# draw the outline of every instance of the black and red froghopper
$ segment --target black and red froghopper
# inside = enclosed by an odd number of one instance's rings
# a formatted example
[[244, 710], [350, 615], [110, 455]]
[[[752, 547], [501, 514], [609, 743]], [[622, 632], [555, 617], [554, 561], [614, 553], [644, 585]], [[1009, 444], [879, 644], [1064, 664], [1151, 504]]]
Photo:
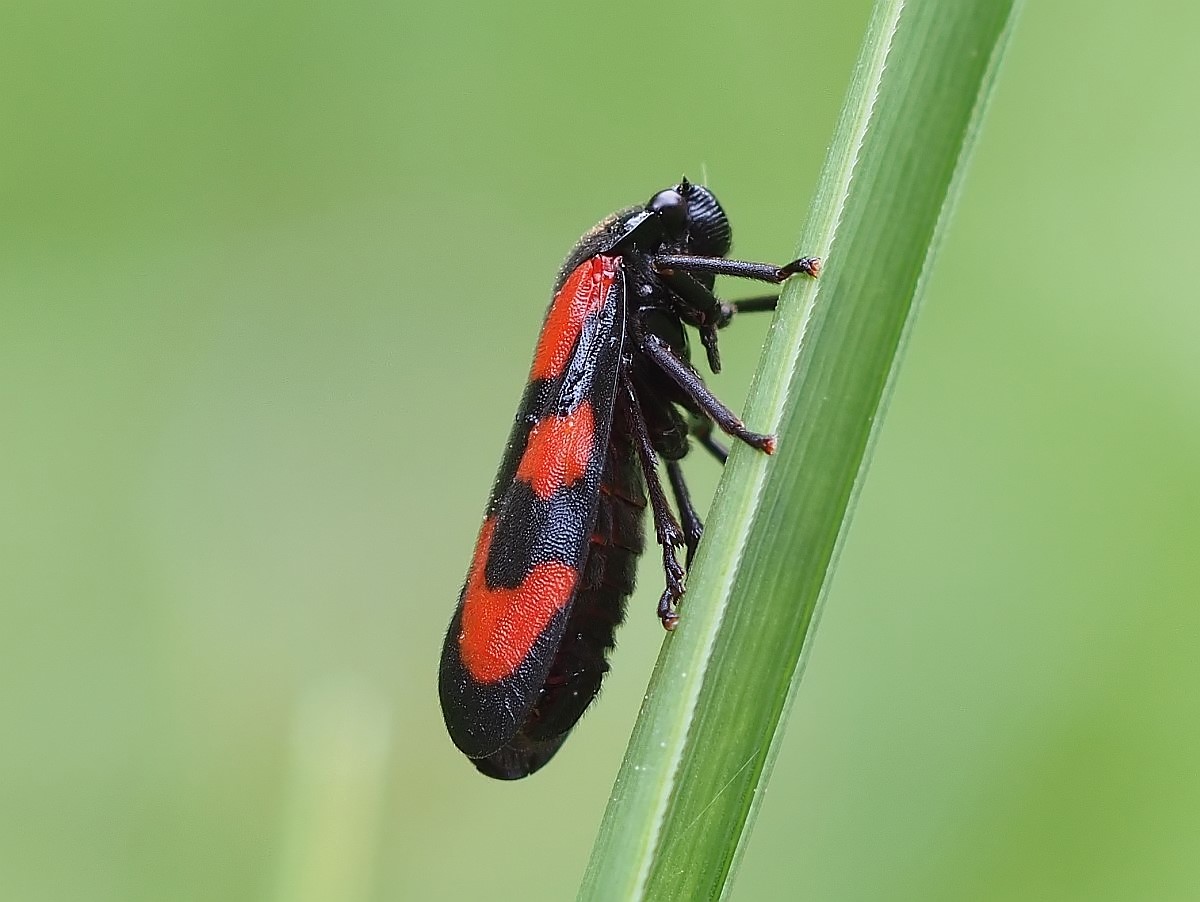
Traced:
[[[674, 549], [684, 545], [690, 564], [703, 528], [692, 505], [679, 463], [689, 449], [689, 435], [723, 462], [728, 452], [712, 435], [714, 427], [768, 454], [774, 450], [774, 437], [749, 431], [737, 416], [708, 391], [690, 361], [687, 325], [697, 329], [711, 371], [718, 372], [717, 332], [739, 311], [774, 309], [777, 294], [724, 303], [712, 294], [717, 274], [778, 284], [797, 272], [817, 276], [820, 261], [805, 257], [783, 266], [726, 259], [732, 234], [726, 215], [709, 189], [685, 181], [657, 193], [645, 204], [610, 215], [580, 239], [560, 270], [513, 429], [491, 493], [468, 575], [446, 637], [440, 667], [439, 691], [447, 728], [454, 743], [485, 775], [512, 780], [534, 773], [552, 757], [599, 690], [643, 547], [642, 519], [648, 498], [667, 581], [657, 612], [667, 629], [674, 627], [685, 578]], [[661, 456], [680, 516], [674, 516], [656, 469]]]

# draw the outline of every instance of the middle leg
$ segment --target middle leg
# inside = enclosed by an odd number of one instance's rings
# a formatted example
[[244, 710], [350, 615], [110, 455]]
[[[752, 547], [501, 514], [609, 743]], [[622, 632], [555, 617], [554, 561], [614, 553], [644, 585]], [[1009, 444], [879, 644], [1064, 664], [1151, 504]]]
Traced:
[[713, 421], [726, 433], [768, 454], [773, 453], [775, 446], [774, 436], [754, 432], [746, 428], [744, 423], [709, 390], [693, 367], [676, 355], [668, 345], [654, 334], [644, 335], [641, 345], [643, 351], [657, 367], [677, 385], [701, 413]]

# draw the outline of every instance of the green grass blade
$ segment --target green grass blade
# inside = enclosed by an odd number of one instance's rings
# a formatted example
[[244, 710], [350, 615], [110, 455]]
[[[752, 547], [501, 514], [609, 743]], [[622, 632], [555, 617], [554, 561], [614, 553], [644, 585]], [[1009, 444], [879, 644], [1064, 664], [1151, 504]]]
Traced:
[[780, 449], [771, 461], [747, 449], [735, 449], [710, 514], [706, 540], [692, 572], [681, 627], [666, 641], [598, 836], [579, 896], [583, 900], [700, 899], [722, 896], [745, 841], [759, 790], [775, 758], [779, 726], [801, 671], [809, 633], [860, 483], [895, 365], [951, 206], [1019, 5], [1009, 0], [878, 0], [799, 249], [827, 259], [821, 281], [794, 280], [784, 294], [748, 403], [746, 419], [752, 428], [778, 432]]

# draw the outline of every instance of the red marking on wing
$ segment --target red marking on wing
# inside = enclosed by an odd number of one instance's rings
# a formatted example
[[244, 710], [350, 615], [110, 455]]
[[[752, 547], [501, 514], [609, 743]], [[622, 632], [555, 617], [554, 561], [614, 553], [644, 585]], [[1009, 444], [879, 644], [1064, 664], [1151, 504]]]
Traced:
[[602, 308], [617, 275], [619, 262], [616, 257], [596, 256], [588, 259], [575, 268], [554, 297], [540, 336], [530, 375], [531, 380], [553, 378], [562, 374], [588, 315]]
[[576, 410], [563, 417], [551, 416], [545, 417], [533, 426], [516, 474], [517, 478], [529, 482], [538, 498], [547, 499], [559, 488], [572, 485], [584, 476], [594, 450], [595, 424], [591, 402], [583, 401]]
[[537, 564], [519, 587], [492, 589], [486, 586], [485, 571], [495, 523], [492, 517], [484, 522], [477, 544], [464, 596], [459, 645], [463, 662], [473, 679], [483, 683], [493, 683], [510, 676], [527, 656], [538, 637], [552, 619], [572, 598], [580, 574], [573, 568], [558, 562]]

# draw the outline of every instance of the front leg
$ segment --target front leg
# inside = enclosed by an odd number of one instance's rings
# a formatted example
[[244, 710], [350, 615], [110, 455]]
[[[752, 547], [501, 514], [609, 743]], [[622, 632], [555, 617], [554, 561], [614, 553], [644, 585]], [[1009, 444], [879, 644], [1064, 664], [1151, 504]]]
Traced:
[[717, 329], [726, 325], [732, 315], [729, 306], [721, 302], [712, 291], [686, 272], [669, 269], [658, 272], [661, 280], [683, 303], [683, 308], [680, 312], [682, 319], [697, 328], [705, 351], [710, 369], [714, 374], [720, 372], [721, 366], [717, 340]]
[[721, 368], [716, 330], [726, 326], [736, 311], [774, 310], [778, 295], [756, 297], [733, 303], [723, 302], [708, 288], [688, 273], [722, 274], [779, 283], [798, 271], [815, 276], [820, 270], [820, 262], [814, 258], [802, 258], [783, 267], [727, 259], [676, 255], [659, 255], [653, 258], [661, 280], [683, 302], [682, 319], [697, 328], [712, 372], [719, 373]]
[[652, 258], [655, 266], [659, 271], [672, 270], [681, 272], [726, 275], [778, 284], [800, 272], [816, 278], [821, 272], [821, 260], [813, 257], [802, 257], [781, 267], [770, 264], [711, 257], [704, 257], [688, 255], [660, 254]]

